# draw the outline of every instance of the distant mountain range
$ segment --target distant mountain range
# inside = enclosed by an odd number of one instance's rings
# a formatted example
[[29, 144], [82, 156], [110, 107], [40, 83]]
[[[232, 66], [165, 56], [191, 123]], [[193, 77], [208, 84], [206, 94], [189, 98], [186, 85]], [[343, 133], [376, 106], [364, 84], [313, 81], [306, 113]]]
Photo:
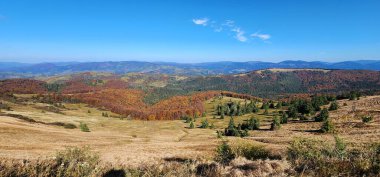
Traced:
[[158, 62], [126, 61], [122, 61], [114, 62], [110, 61], [104, 62], [73, 62], [51, 63], [43, 63], [31, 64], [12, 62], [0, 62], [0, 79], [9, 78], [25, 77], [48, 76], [65, 74], [94, 71], [95, 72], [109, 72], [117, 74], [122, 74], [134, 72], [147, 73], [172, 74], [181, 75], [193, 75], [197, 76], [202, 75], [218, 75], [243, 73], [255, 70], [274, 68], [310, 68], [333, 69], [371, 70], [380, 71], [380, 60], [365, 60], [336, 62], [328, 62], [312, 61], [314, 62], [288, 60], [276, 63], [270, 62], [253, 61], [245, 62], [213, 62], [190, 64], [180, 63]]

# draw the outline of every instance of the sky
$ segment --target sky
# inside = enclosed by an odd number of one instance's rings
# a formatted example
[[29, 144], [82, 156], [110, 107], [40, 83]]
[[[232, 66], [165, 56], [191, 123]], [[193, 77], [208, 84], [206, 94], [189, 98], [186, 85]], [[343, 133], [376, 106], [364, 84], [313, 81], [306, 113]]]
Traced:
[[188, 63], [222, 61], [266, 61], [277, 62], [285, 60], [326, 61], [369, 60], [380, 60], [380, 0], [374, 0], [265, 0], [127, 0], [0, 0], [0, 61], [27, 62], [100, 61], [159, 61]]

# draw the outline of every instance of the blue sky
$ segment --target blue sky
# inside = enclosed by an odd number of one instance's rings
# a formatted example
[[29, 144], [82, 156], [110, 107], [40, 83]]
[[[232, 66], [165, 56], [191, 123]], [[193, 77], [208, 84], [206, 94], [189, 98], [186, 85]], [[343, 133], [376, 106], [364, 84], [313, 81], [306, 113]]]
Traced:
[[72, 61], [90, 61], [129, 60], [183, 62], [238, 61], [281, 61], [285, 60], [328, 61], [359, 60], [364, 59], [380, 59], [380, 0], [374, 0], [291, 0], [287, 1], [273, 0], [165, 0], [157, 1], [135, 0], [1, 0], [0, 4], [0, 61], [37, 62]]

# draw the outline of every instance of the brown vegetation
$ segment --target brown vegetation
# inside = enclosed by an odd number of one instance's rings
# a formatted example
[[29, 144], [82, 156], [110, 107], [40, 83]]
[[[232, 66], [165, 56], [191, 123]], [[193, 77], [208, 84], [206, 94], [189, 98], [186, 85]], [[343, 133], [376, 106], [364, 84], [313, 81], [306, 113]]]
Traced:
[[7, 92], [21, 94], [31, 94], [46, 93], [47, 91], [45, 87], [45, 82], [41, 81], [34, 80], [28, 79], [10, 79], [8, 80], [4, 80], [0, 81], [0, 93], [5, 93]]

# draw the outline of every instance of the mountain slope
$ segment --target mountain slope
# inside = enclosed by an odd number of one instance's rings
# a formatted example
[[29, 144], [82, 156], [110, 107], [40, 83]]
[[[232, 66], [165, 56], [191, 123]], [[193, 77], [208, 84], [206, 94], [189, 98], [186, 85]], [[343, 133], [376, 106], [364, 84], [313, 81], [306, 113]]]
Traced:
[[156, 88], [152, 95], [148, 95], [153, 98], [163, 96], [167, 93], [173, 92], [176, 90], [180, 90], [183, 92], [187, 92], [213, 90], [223, 90], [252, 95], [267, 98], [277, 98], [286, 95], [304, 93], [310, 94], [319, 93], [337, 93], [346, 92], [354, 90], [370, 91], [371, 90], [379, 90], [380, 86], [380, 72], [376, 71], [356, 70], [346, 70], [296, 69], [272, 69], [270, 70], [262, 70], [250, 72], [243, 74], [217, 76], [197, 77], [190, 78], [172, 83], [163, 88]]
[[363, 69], [380, 71], [380, 61], [361, 60], [357, 61], [350, 61], [334, 63], [321, 62], [291, 61], [290, 60], [277, 63], [252, 61], [248, 62], [215, 62], [191, 64], [181, 63], [155, 62], [126, 61], [114, 62], [86, 62], [80, 63], [76, 62], [60, 63], [41, 63], [30, 65], [32, 64], [10, 63], [0, 63], [0, 74], [3, 73], [1, 78], [12, 78], [12, 72], [14, 77], [20, 77], [45, 76], [58, 75], [91, 71], [96, 72], [109, 72], [118, 74], [122, 74], [134, 72], [162, 74], [187, 75], [217, 75], [242, 73], [256, 70], [274, 68], [311, 68], [334, 69]]

